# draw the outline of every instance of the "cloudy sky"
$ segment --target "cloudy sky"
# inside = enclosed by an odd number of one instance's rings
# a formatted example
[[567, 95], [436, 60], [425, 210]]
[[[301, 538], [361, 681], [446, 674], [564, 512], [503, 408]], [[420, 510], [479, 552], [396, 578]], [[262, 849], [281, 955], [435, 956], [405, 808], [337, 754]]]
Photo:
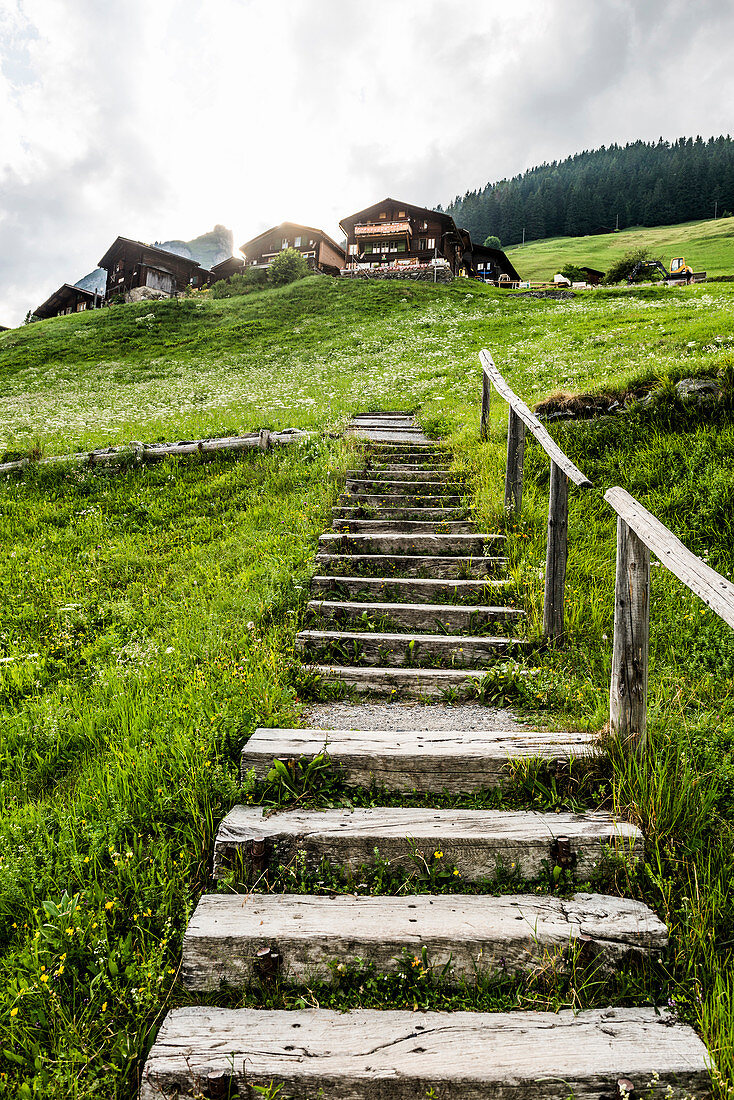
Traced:
[[74, 282], [92, 268], [117, 234], [146, 240], [194, 237], [219, 222], [233, 228], [236, 244], [285, 219], [321, 226], [337, 236], [339, 218], [387, 195], [427, 206], [545, 161], [610, 142], [727, 133], [732, 129], [734, 8], [729, 0], [324, 0], [0, 0], [0, 323], [15, 324], [63, 282]]

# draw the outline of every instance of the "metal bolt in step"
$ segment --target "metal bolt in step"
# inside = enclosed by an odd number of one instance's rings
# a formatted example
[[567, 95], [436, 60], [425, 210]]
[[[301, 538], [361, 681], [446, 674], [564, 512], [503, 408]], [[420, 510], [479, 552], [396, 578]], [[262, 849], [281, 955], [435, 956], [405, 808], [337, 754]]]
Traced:
[[274, 980], [279, 972], [282, 960], [278, 951], [273, 946], [259, 948], [255, 955], [254, 967], [257, 974], [261, 981], [268, 982]]
[[204, 1082], [200, 1084], [200, 1095], [207, 1100], [231, 1100], [239, 1094], [236, 1078], [230, 1071], [221, 1071], [208, 1074]]
[[571, 849], [571, 845], [570, 838], [566, 836], [559, 836], [551, 843], [551, 857], [556, 865], [563, 869], [569, 869], [573, 867], [575, 863], [575, 856]]
[[265, 841], [263, 838], [252, 838], [250, 851], [252, 868], [254, 872], [261, 873], [267, 868], [267, 857]]

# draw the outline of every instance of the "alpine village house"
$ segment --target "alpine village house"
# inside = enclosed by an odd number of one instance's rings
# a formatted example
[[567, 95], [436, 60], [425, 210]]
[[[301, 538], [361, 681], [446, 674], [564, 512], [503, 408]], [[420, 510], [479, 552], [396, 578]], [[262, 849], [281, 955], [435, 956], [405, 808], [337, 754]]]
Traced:
[[244, 267], [267, 267], [281, 251], [291, 248], [301, 253], [307, 261], [312, 270], [332, 275], [338, 276], [344, 267], [345, 251], [322, 230], [294, 223], [284, 222], [262, 233], [240, 246], [240, 251], [245, 256]]
[[346, 251], [321, 229], [284, 221], [241, 245], [241, 256], [231, 256], [206, 271], [197, 261], [136, 240], [118, 236], [98, 264], [107, 273], [104, 293], [65, 283], [33, 312], [38, 320], [82, 311], [117, 301], [134, 301], [149, 297], [173, 297], [184, 293], [190, 288], [199, 289], [251, 268], [267, 269], [275, 256], [289, 247], [301, 253], [312, 270], [334, 276], [431, 278], [445, 280], [461, 275], [502, 286], [516, 286], [521, 278], [503, 251], [475, 244], [466, 230], [457, 228], [450, 214], [387, 198], [342, 220], [340, 226], [346, 237]]

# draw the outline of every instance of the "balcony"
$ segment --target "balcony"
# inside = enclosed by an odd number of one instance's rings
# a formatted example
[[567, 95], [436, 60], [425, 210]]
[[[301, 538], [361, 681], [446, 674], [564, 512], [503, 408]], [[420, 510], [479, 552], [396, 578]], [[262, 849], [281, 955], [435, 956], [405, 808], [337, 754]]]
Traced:
[[406, 242], [410, 240], [412, 230], [408, 220], [402, 221], [383, 221], [375, 223], [361, 223], [354, 226], [355, 237], [358, 241], [379, 238], [396, 238], [401, 237], [405, 238]]

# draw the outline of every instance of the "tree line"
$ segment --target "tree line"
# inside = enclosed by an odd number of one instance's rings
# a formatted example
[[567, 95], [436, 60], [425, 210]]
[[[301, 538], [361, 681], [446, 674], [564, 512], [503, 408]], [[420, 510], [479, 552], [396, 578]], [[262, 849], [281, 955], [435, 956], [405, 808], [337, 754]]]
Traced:
[[654, 226], [711, 218], [734, 211], [734, 142], [729, 135], [704, 140], [700, 137], [652, 142], [639, 141], [622, 146], [614, 144], [535, 167], [513, 178], [487, 184], [484, 188], [457, 196], [446, 210], [460, 226], [469, 230], [474, 240], [483, 241], [488, 235], [496, 235], [507, 246], [529, 240], [560, 236], [579, 236], [639, 225]]

